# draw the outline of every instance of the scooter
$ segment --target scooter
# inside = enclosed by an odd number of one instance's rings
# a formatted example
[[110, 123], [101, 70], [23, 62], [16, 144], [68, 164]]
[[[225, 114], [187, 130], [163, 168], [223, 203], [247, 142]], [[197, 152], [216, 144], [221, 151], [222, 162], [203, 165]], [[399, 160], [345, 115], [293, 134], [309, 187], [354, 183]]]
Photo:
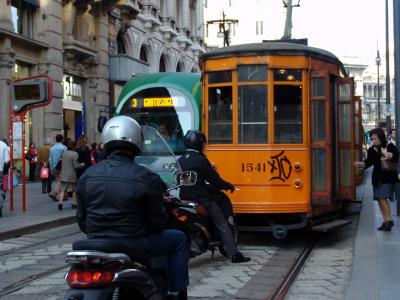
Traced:
[[[66, 260], [71, 266], [65, 278], [70, 288], [64, 296], [64, 300], [113, 300], [136, 299], [159, 300], [165, 299], [167, 288], [166, 266], [167, 262], [166, 256], [151, 257], [141, 248], [134, 247], [124, 239], [110, 238], [112, 239], [90, 239], [73, 242], [73, 251], [66, 254]], [[194, 184], [196, 177], [196, 172], [180, 172], [172, 152], [161, 148], [162, 143], [166, 143], [155, 129], [149, 128], [143, 131], [146, 145], [152, 145], [145, 137], [150, 136], [154, 146], [154, 138], [158, 137], [156, 147], [148, 147], [144, 149], [145, 156], [137, 158], [137, 162], [145, 165], [155, 172], [159, 174], [167, 185], [171, 186], [168, 179], [174, 178], [174, 184], [178, 180], [178, 184], [167, 190], [168, 194], [181, 186]], [[191, 208], [195, 205], [183, 203], [175, 203], [175, 207]], [[183, 299], [187, 298], [183, 294]]]

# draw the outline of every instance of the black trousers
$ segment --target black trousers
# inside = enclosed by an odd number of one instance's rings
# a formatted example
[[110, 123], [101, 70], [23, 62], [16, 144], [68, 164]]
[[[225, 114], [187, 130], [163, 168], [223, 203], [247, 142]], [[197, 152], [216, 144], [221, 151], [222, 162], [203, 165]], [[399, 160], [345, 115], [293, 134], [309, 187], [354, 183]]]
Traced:
[[30, 181], [34, 181], [36, 180], [35, 176], [36, 172], [36, 163], [29, 163], [29, 179]]

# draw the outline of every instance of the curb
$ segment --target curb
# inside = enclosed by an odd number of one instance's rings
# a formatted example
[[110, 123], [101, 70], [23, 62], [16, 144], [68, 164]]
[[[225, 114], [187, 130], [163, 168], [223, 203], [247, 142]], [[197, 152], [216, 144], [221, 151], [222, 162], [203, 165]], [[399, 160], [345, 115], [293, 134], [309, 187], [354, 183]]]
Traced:
[[25, 235], [35, 233], [49, 229], [56, 228], [54, 227], [59, 227], [72, 224], [76, 222], [76, 217], [74, 216], [69, 216], [71, 217], [60, 218], [62, 219], [53, 220], [37, 224], [35, 224], [16, 229], [11, 230], [4, 232], [0, 232], [0, 241], [19, 237], [23, 235]]

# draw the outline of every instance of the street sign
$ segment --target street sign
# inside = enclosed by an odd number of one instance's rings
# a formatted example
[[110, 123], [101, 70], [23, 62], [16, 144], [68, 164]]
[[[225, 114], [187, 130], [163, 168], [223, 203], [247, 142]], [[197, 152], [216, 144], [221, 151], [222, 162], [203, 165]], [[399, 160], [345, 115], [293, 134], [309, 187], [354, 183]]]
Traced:
[[51, 86], [51, 81], [49, 77], [45, 75], [38, 75], [36, 76], [30, 77], [23, 79], [18, 80], [11, 82], [10, 87], [10, 94], [12, 102], [12, 108], [15, 113], [20, 113], [29, 109], [35, 107], [46, 105], [51, 101], [51, 96], [52, 91]]

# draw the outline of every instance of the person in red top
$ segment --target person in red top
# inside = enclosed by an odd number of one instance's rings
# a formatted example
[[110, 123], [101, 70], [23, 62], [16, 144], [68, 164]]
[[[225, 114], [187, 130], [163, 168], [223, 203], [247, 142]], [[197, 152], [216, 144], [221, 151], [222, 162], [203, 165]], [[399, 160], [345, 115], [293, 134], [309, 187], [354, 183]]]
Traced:
[[36, 143], [31, 143], [28, 150], [26, 155], [28, 160], [29, 160], [29, 181], [34, 181], [36, 180], [35, 176], [36, 172], [37, 156], [37, 150], [35, 144]]

